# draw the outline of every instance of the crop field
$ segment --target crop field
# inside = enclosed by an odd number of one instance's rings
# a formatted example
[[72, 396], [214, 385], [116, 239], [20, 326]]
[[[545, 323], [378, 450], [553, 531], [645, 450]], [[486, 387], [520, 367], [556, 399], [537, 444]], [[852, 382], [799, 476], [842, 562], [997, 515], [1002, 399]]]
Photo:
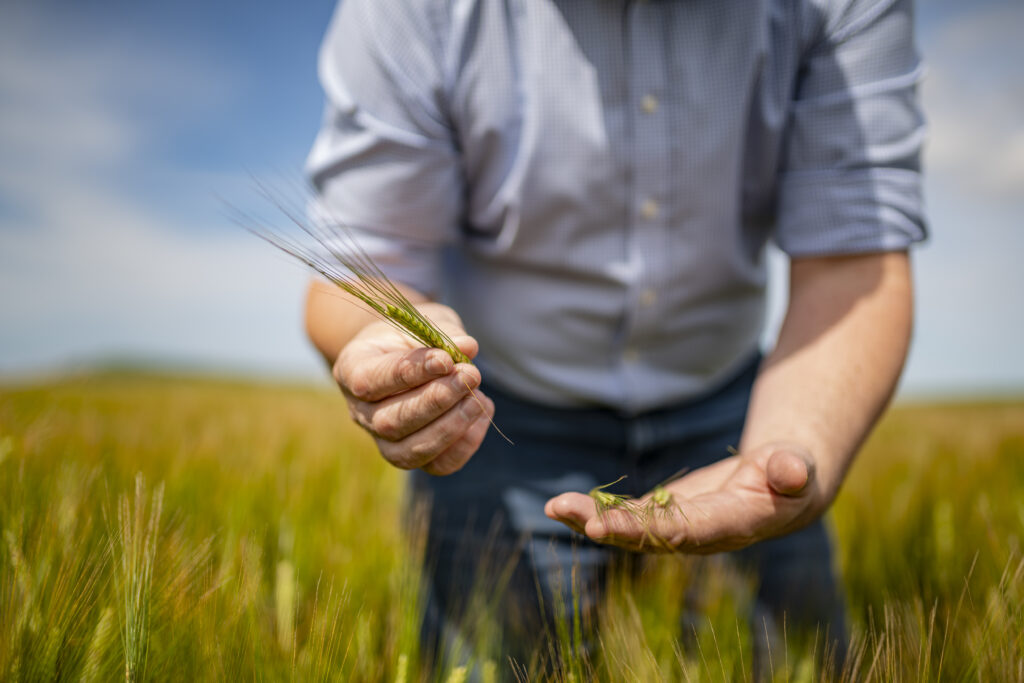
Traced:
[[[339, 394], [317, 388], [129, 373], [101, 373], [0, 391], [0, 680], [338, 680], [342, 681], [583, 680], [624, 681], [819, 680], [821, 652], [813, 634], [785, 634], [768, 649], [768, 662], [755, 672], [751, 654], [758, 634], [744, 616], [750, 580], [726, 571], [701, 571], [702, 563], [675, 555], [650, 560], [636, 579], [614, 579], [601, 609], [597, 648], [579, 649], [571, 623], [549, 635], [545, 651], [525, 661], [509, 661], [498, 642], [467, 649], [464, 657], [426, 667], [419, 651], [420, 565], [416, 530], [402, 529], [402, 473], [389, 469], [349, 420]], [[850, 653], [841, 677], [851, 680], [1024, 680], [1024, 402], [898, 406], [887, 416], [860, 456], [832, 512], [851, 620]], [[704, 612], [681, 618], [686, 592], [700, 591]]]

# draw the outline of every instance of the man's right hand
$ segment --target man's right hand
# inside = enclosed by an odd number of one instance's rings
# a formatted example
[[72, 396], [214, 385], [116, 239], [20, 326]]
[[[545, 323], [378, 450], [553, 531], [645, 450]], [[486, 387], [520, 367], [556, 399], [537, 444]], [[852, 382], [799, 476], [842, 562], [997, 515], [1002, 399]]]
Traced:
[[[382, 455], [391, 464], [402, 469], [422, 469], [432, 475], [448, 475], [461, 469], [478, 448], [485, 435], [494, 412], [494, 403], [476, 389], [482, 381], [478, 369], [470, 364], [456, 364], [445, 351], [423, 347], [382, 320], [367, 325], [342, 349], [333, 366], [333, 374], [345, 396], [353, 419], [374, 437]], [[466, 334], [457, 315], [450, 307], [428, 302], [417, 307], [448, 334], [464, 354], [473, 359], [478, 351], [477, 342]]]

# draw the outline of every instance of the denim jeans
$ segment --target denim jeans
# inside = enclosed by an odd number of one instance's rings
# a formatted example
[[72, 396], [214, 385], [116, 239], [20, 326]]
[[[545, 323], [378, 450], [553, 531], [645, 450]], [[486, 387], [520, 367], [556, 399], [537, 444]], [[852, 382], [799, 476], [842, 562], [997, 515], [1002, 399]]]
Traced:
[[[467, 614], [480, 608], [466, 603], [470, 594], [498, 600], [504, 647], [523, 655], [574, 605], [586, 617], [595, 611], [611, 561], [629, 553], [592, 542], [544, 515], [543, 506], [550, 497], [569, 491], [584, 492], [627, 475], [613, 490], [638, 496], [682, 470], [706, 466], [728, 455], [728, 447], [738, 445], [759, 357], [723, 386], [705, 396], [676, 406], [628, 417], [606, 409], [563, 409], [532, 404], [487, 386], [484, 390], [496, 403], [495, 420], [516, 444], [511, 445], [492, 432], [462, 470], [447, 477], [432, 477], [418, 470], [411, 475], [412, 500], [430, 499], [427, 545], [428, 597], [423, 634], [428, 652], [444, 641], [466, 636]], [[845, 639], [843, 599], [833, 571], [830, 544], [823, 522], [818, 521], [800, 531], [729, 554], [738, 564], [756, 570], [759, 632], [764, 618], [792, 627], [816, 628], [842, 643]]]

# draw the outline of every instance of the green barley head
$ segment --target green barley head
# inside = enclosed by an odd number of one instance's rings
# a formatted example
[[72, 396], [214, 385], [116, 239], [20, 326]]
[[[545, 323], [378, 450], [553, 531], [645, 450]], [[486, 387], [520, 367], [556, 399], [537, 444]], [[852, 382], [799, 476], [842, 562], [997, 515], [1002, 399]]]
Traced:
[[627, 502], [631, 499], [628, 495], [610, 493], [603, 490], [621, 481], [627, 477], [623, 476], [612, 482], [592, 488], [588, 494], [595, 502], [598, 515], [601, 516], [610, 509], [620, 509], [626, 507]]
[[[290, 235], [243, 212], [229, 208], [234, 220], [245, 229], [301, 262], [362, 303], [364, 309], [376, 315], [399, 332], [428, 347], [441, 349], [449, 355], [455, 363], [471, 364], [471, 360], [459, 349], [449, 335], [416, 308], [399, 288], [387, 276], [358, 242], [351, 228], [343, 223], [306, 222], [301, 209], [290, 205], [282, 196], [256, 181], [260, 193], [283, 214], [296, 230]], [[499, 435], [511, 444], [511, 440], [491, 420], [491, 424]]]

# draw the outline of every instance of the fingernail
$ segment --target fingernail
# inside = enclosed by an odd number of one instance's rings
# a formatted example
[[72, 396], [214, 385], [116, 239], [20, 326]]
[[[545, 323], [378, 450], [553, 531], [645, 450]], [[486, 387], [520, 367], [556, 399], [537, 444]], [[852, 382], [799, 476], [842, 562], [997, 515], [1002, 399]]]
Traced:
[[465, 417], [471, 419], [476, 417], [483, 413], [483, 407], [479, 400], [474, 400], [471, 396], [468, 401], [464, 402], [462, 409], [462, 412]]
[[426, 368], [428, 372], [439, 375], [447, 373], [447, 364], [445, 360], [436, 355], [432, 355], [427, 359]]
[[470, 389], [477, 387], [479, 385], [478, 376], [475, 372], [470, 369], [460, 369], [459, 374], [462, 381], [465, 386]]

